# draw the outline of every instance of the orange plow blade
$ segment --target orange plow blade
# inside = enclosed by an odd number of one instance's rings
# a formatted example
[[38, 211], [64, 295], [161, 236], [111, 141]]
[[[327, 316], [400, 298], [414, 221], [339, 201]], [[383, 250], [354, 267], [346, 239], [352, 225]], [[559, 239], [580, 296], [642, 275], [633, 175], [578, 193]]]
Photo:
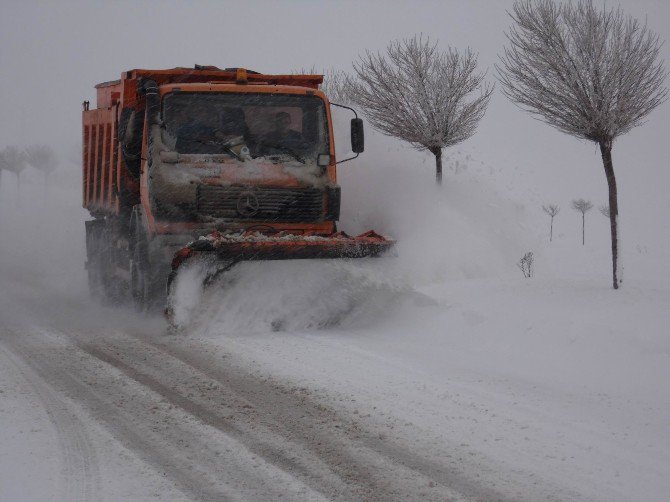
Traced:
[[178, 251], [174, 256], [172, 263], [173, 273], [185, 262], [195, 256], [206, 257], [214, 257], [224, 262], [237, 262], [241, 261], [346, 258], [378, 257], [393, 247], [394, 241], [371, 231], [352, 237], [343, 232], [326, 235], [303, 235], [286, 233], [266, 234], [259, 232], [225, 233], [214, 231]]
[[192, 242], [175, 253], [171, 265], [172, 270], [167, 281], [168, 305], [164, 313], [172, 325], [174, 320], [171, 296], [175, 280], [181, 267], [187, 263], [204, 264], [208, 271], [203, 285], [208, 286], [218, 275], [229, 270], [236, 264], [243, 261], [314, 259], [378, 257], [392, 249], [395, 241], [370, 231], [354, 237], [342, 232], [326, 235], [293, 234], [285, 232], [266, 234], [259, 232], [223, 232], [215, 231]]

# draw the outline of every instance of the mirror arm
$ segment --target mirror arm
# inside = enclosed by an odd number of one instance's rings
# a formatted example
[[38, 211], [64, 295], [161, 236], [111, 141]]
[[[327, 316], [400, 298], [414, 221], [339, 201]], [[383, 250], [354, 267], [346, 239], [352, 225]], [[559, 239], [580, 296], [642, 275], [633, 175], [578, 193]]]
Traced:
[[350, 110], [354, 113], [356, 119], [358, 116], [356, 110], [348, 106], [343, 105], [332, 102], [329, 103], [333, 106], [334, 106]]
[[336, 162], [336, 164], [338, 164], [343, 163], [348, 161], [356, 159], [360, 154], [358, 152], [355, 156], [345, 159]]
[[[351, 107], [344, 105], [331, 102], [330, 101], [330, 105], [350, 110], [354, 113], [356, 119], [358, 119], [358, 115], [356, 111], [356, 110]], [[356, 159], [360, 154], [361, 153], [357, 153], [355, 156], [345, 159], [336, 162], [336, 164], [344, 163], [345, 162]]]

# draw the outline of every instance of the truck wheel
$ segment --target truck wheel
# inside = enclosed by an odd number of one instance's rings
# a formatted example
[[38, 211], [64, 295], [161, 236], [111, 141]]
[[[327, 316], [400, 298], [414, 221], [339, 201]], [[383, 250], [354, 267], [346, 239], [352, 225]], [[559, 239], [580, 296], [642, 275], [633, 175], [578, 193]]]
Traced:
[[116, 248], [118, 236], [115, 223], [108, 220], [106, 225], [102, 231], [100, 240], [101, 246], [100, 257], [101, 255], [100, 268], [106, 302], [112, 305], [119, 305], [126, 301], [127, 295], [127, 287], [124, 281], [119, 278], [116, 274], [116, 269], [118, 261]]
[[86, 240], [87, 260], [86, 265], [89, 291], [93, 297], [98, 299], [102, 297], [104, 293], [104, 287], [101, 254], [103, 222], [100, 220], [85, 221], [86, 235]]
[[132, 298], [138, 310], [144, 311], [149, 307], [151, 300], [150, 296], [151, 290], [151, 281], [150, 266], [148, 252], [148, 247], [139, 212], [134, 210], [131, 219], [130, 279], [130, 287]]

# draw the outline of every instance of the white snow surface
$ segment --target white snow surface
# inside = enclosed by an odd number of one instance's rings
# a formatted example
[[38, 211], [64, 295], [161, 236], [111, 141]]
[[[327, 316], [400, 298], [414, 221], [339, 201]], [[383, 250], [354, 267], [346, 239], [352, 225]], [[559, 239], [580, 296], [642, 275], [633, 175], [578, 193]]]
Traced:
[[[524, 171], [496, 169], [481, 164], [466, 154], [457, 154], [442, 188], [433, 186], [430, 164], [414, 171], [364, 163], [353, 172], [343, 170], [343, 229], [352, 234], [371, 227], [398, 240], [398, 256], [379, 260], [248, 263], [236, 266], [193, 305], [189, 336], [208, 338], [264, 370], [294, 380], [297, 384], [339, 393], [340, 403], [353, 413], [370, 414], [393, 428], [394, 434], [412, 434], [402, 426], [413, 424], [456, 457], [478, 459], [485, 482], [501, 484], [486, 472], [505, 473], [511, 480], [530, 480], [542, 487], [537, 496], [551, 494], [561, 499], [612, 500], [664, 500], [670, 487], [667, 471], [670, 466], [670, 269], [662, 256], [668, 251], [667, 234], [644, 246], [636, 242], [635, 227], [625, 233], [622, 250], [627, 269], [623, 289], [612, 291], [608, 220], [596, 213], [587, 215], [587, 244], [582, 247], [579, 216], [570, 212], [568, 199], [554, 223], [554, 241], [547, 242], [549, 222], [542, 211], [536, 187], [524, 183]], [[526, 251], [535, 254], [534, 277], [525, 279], [516, 264]]]
[[[540, 500], [663, 501], [670, 490], [670, 299], [669, 234], [664, 214], [635, 212], [636, 203], [621, 190], [622, 250], [626, 273], [622, 289], [612, 291], [608, 220], [596, 213], [586, 215], [586, 246], [581, 245], [581, 218], [569, 210], [570, 193], [561, 201], [544, 200], [535, 170], [478, 163], [475, 152], [451, 151], [443, 187], [434, 187], [431, 161], [373, 135], [367, 159], [342, 165], [339, 178], [343, 188], [341, 229], [353, 236], [371, 228], [398, 241], [398, 256], [373, 260], [246, 263], [237, 266], [202, 293], [196, 275], [181, 278], [188, 293], [176, 301], [187, 327], [176, 335], [194, 343], [207, 341], [254, 370], [310, 389], [325, 402], [434, 457], [443, 459], [511, 499]], [[96, 318], [85, 288], [83, 222], [76, 168], [62, 168], [60, 181], [42, 198], [39, 179], [27, 180], [22, 190], [40, 202], [33, 206], [15, 192], [12, 178], [4, 175], [0, 192], [0, 331], [38, 323], [48, 331], [48, 312], [62, 310]], [[62, 494], [62, 469], [53, 460], [59, 453], [58, 436], [45, 416], [59, 403], [44, 403], [44, 390], [34, 386], [13, 355], [0, 353], [0, 452], [0, 492], [0, 500], [48, 500], [52, 490]], [[96, 420], [79, 415], [99, 455], [97, 480], [88, 490], [105, 488], [110, 501], [133, 492], [136, 500], [183, 497], [158, 471], [138, 467], [142, 461], [114, 442]], [[540, 206], [550, 201], [564, 208], [554, 221], [554, 242], [548, 243], [549, 221]], [[535, 275], [526, 280], [515, 265], [527, 250], [535, 254]]]

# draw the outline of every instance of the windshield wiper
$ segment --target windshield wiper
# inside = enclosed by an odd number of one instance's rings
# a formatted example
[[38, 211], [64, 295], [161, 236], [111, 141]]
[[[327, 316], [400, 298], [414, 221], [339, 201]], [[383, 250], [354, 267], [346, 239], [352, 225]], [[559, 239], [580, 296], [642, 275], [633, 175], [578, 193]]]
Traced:
[[244, 159], [240, 155], [233, 151], [231, 147], [226, 144], [222, 142], [212, 141], [203, 141], [197, 140], [198, 143], [209, 146], [217, 146], [222, 148], [224, 152], [228, 154], [238, 160], [244, 163]]
[[306, 164], [306, 160], [300, 155], [292, 149], [284, 145], [266, 145], [268, 146], [287, 153], [294, 158], [294, 159], [303, 164]]

